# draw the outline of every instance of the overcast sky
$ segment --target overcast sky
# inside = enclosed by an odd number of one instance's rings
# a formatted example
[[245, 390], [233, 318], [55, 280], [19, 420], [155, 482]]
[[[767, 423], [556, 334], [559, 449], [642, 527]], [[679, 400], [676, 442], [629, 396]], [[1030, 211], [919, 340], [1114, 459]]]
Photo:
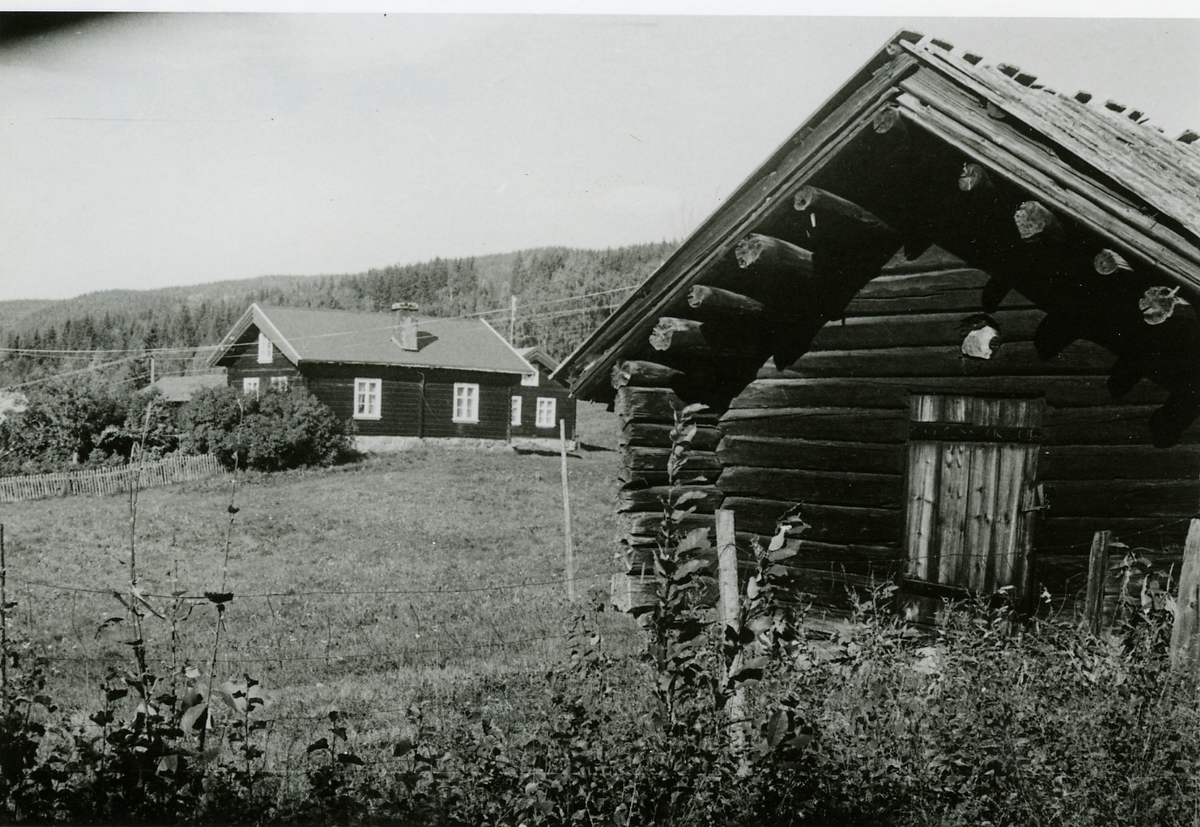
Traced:
[[66, 297], [109, 288], [147, 288], [271, 274], [344, 273], [432, 258], [477, 255], [545, 245], [600, 247], [683, 238], [791, 132], [900, 27], [923, 31], [983, 54], [988, 63], [1016, 63], [1063, 93], [1081, 89], [1140, 108], [1173, 137], [1186, 127], [1200, 127], [1200, 20], [624, 16], [375, 14], [150, 14], [109, 17], [0, 47], [0, 299]]

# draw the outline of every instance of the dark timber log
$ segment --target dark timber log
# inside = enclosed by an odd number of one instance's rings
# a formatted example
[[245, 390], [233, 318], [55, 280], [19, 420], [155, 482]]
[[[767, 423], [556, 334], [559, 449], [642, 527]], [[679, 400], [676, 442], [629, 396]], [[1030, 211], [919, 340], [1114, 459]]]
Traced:
[[965, 193], [977, 193], [992, 189], [993, 185], [990, 178], [982, 165], [975, 163], [965, 163], [958, 179], [958, 188]]
[[907, 435], [907, 411], [899, 409], [813, 408], [786, 408], [782, 409], [737, 409], [728, 411], [721, 421], [721, 429], [728, 436], [741, 436], [791, 438], [827, 441], [855, 441], [863, 443], [903, 443]]
[[[618, 525], [622, 534], [632, 535], [638, 537], [656, 538], [665, 516], [661, 510], [657, 512], [626, 512], [618, 516]], [[678, 528], [684, 532], [699, 528], [713, 528], [714, 518], [712, 514], [690, 513], [682, 516], [678, 521]]]
[[[889, 315], [914, 312], [963, 311], [981, 307], [979, 292], [989, 284], [989, 275], [980, 270], [957, 269], [931, 274], [909, 274], [877, 277], [865, 286], [850, 302], [845, 311], [846, 316]], [[1004, 308], [1033, 307], [1032, 303], [1020, 293], [1007, 291], [997, 306]]]
[[[979, 315], [959, 312], [944, 313], [906, 314], [895, 316], [876, 316], [854, 317], [826, 324], [814, 338], [809, 351], [868, 349], [921, 346], [960, 345], [968, 329], [963, 327]], [[995, 311], [991, 316], [1005, 344], [1032, 340], [1044, 313], [1036, 309]]]
[[1200, 415], [1200, 400], [1191, 388], [1173, 391], [1166, 403], [1151, 416], [1149, 424], [1155, 446], [1161, 448], [1173, 446], [1182, 439]]
[[[666, 472], [673, 449], [630, 445], [623, 448], [621, 452], [625, 467], [635, 471], [657, 471]], [[722, 465], [715, 452], [693, 449], [686, 452], [683, 468], [684, 474], [719, 471]]]
[[1063, 239], [1064, 235], [1063, 227], [1055, 215], [1038, 201], [1025, 201], [1017, 209], [1014, 215], [1014, 221], [1020, 236], [1025, 242], [1046, 241], [1058, 241]]
[[[1084, 407], [1111, 404], [1113, 400], [1107, 389], [1102, 375], [1080, 376], [1015, 376], [879, 377], [871, 378], [843, 377], [778, 379], [775, 369], [767, 367], [756, 381], [747, 386], [732, 402], [731, 409], [748, 408], [829, 407], [905, 408], [910, 393], [1034, 395], [1045, 395], [1048, 405], [1056, 407]], [[1167, 392], [1150, 382], [1143, 382], [1124, 400], [1129, 404], [1156, 405], [1166, 401]]]
[[892, 135], [903, 137], [907, 135], [907, 127], [896, 106], [889, 106], [879, 110], [872, 119], [872, 128], [877, 135]]
[[1015, 288], [1011, 279], [1000, 276], [993, 276], [983, 288], [980, 299], [981, 308], [989, 313], [993, 313], [1003, 305], [1006, 299]]
[[690, 289], [687, 300], [689, 306], [699, 313], [717, 315], [753, 316], [762, 314], [764, 306], [761, 302], [741, 294], [719, 288], [697, 284]]
[[1112, 367], [1107, 384], [1108, 390], [1115, 399], [1123, 399], [1146, 375], [1147, 371], [1143, 360], [1134, 355], [1122, 355], [1117, 358]]
[[[659, 448], [670, 448], [672, 444], [671, 437], [672, 425], [661, 424], [635, 423], [631, 422], [625, 425], [618, 438], [621, 447], [629, 445]], [[711, 451], [715, 450], [721, 439], [721, 431], [713, 426], [698, 426], [690, 444], [692, 450]]]
[[902, 475], [890, 475], [769, 469], [734, 466], [726, 468], [716, 485], [724, 494], [768, 498], [801, 502], [884, 508], [898, 508], [903, 500], [904, 479]]
[[1093, 258], [1093, 265], [1096, 272], [1102, 275], [1112, 275], [1119, 272], [1123, 273], [1132, 272], [1133, 269], [1120, 254], [1110, 249], [1103, 249]]
[[695, 506], [696, 513], [711, 513], [719, 507], [722, 499], [722, 492], [711, 486], [697, 486], [685, 485], [673, 487], [664, 486], [624, 489], [619, 492], [617, 499], [617, 511], [622, 512], [634, 512], [655, 511], [662, 513], [663, 508], [673, 506], [674, 502], [670, 498], [677, 498], [688, 492], [696, 492], [704, 496], [686, 503], [688, 507]]
[[1186, 480], [1141, 481], [1136, 483], [1125, 480], [1091, 480], [1087, 481], [1047, 481], [1044, 485], [1046, 498], [1050, 506], [1049, 517], [1077, 516], [1146, 517], [1179, 518], [1196, 516], [1200, 508], [1200, 481]]
[[1087, 329], [1087, 319], [1074, 314], [1054, 313], [1044, 317], [1035, 331], [1034, 342], [1038, 355], [1045, 359], [1050, 359], [1060, 354], [1071, 344], [1084, 336]]
[[903, 535], [903, 511], [876, 508], [821, 505], [806, 503], [800, 506], [792, 502], [762, 498], [727, 497], [721, 507], [735, 511], [738, 526], [748, 532], [768, 536], [775, 534], [779, 520], [786, 515], [799, 515], [809, 527], [797, 534], [803, 541], [872, 544], [897, 542]]
[[889, 225], [868, 211], [846, 199], [819, 188], [807, 185], [800, 188], [793, 200], [793, 206], [799, 212], [808, 212], [813, 229], [812, 236], [824, 245], [835, 245], [842, 242], [862, 247], [878, 245], [883, 246], [899, 243], [899, 234]]
[[839, 442], [819, 440], [728, 435], [720, 443], [716, 453], [725, 465], [741, 465], [745, 466], [878, 473], [902, 473], [904, 469], [904, 447], [899, 444], [877, 444], [848, 441]]
[[[627, 387], [617, 391], [614, 409], [619, 418], [624, 422], [646, 422], [673, 423], [676, 411], [682, 410], [686, 405], [673, 390], [661, 388], [649, 388]], [[719, 418], [719, 411], [704, 411], [693, 416], [698, 424], [715, 425]]]
[[652, 362], [636, 360], [615, 363], [612, 373], [612, 387], [618, 390], [627, 386], [644, 387], [668, 387], [683, 378], [685, 374], [681, 371]]
[[928, 376], [1081, 375], [1091, 373], [1106, 374], [1113, 360], [1111, 352], [1089, 341], [1078, 341], [1069, 346], [1055, 359], [1044, 360], [1039, 356], [1032, 342], [1015, 342], [1004, 345], [988, 360], [969, 360], [962, 356], [960, 348], [943, 346], [909, 347], [854, 351], [850, 350], [812, 352], [805, 355], [787, 370], [769, 374], [770, 378], [834, 376], [911, 376], [915, 373]]
[[1144, 445], [1076, 445], [1046, 446], [1040, 459], [1039, 477], [1044, 480], [1137, 479], [1200, 479], [1200, 445], [1178, 445], [1166, 450]]
[[752, 233], [739, 242], [735, 249], [735, 254], [740, 268], [744, 270], [752, 267], [761, 268], [774, 268], [786, 271], [794, 278], [809, 279], [813, 274], [812, 253], [801, 247], [773, 237], [760, 234]]
[[[1159, 517], [1115, 517], [1107, 515], [1077, 517], [1062, 517], [1044, 516], [1038, 520], [1036, 545], [1053, 548], [1053, 556], [1065, 556], [1071, 554], [1086, 554], [1091, 537], [1096, 531], [1111, 530], [1116, 538], [1132, 546], [1159, 548], [1180, 543], [1186, 531], [1186, 521], [1172, 524]], [[1039, 573], [1042, 568], [1042, 560], [1052, 555], [1048, 551], [1039, 560]]]
[[704, 337], [702, 323], [694, 320], [669, 317], [661, 317], [649, 336], [649, 344], [657, 351], [679, 355], [697, 355], [711, 352], [711, 346]]
[[[1154, 434], [1150, 426], [1155, 409], [1148, 406], [1111, 405], [1097, 408], [1055, 409], [1048, 410], [1044, 431], [1044, 445], [1147, 445], [1154, 444]], [[1184, 430], [1180, 437], [1190, 445], [1200, 441], [1200, 425]]]

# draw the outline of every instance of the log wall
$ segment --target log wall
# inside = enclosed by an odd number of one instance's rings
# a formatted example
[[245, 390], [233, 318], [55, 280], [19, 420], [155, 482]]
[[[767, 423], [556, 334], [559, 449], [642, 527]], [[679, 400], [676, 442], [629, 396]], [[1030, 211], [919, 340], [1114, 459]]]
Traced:
[[1130, 544], [1159, 548], [1182, 542], [1187, 523], [1200, 507], [1200, 427], [1191, 426], [1175, 448], [1154, 448], [1148, 418], [1168, 395], [1144, 379], [1119, 401], [1110, 397], [1106, 384], [1116, 357], [1101, 346], [1079, 339], [1050, 359], [1039, 358], [1033, 337], [1045, 314], [1014, 290], [988, 315], [1000, 331], [1002, 344], [989, 360], [964, 357], [959, 347], [973, 317], [985, 313], [982, 302], [989, 275], [932, 250], [920, 268], [907, 261], [886, 269], [851, 300], [844, 319], [825, 324], [804, 355], [781, 371], [768, 362], [722, 416], [716, 455], [724, 468], [716, 484], [725, 506], [736, 511], [739, 530], [767, 537], [780, 516], [797, 506], [810, 527], [801, 551], [801, 565], [865, 576], [891, 574], [903, 567], [905, 467], [909, 393], [1045, 396], [1047, 406], [1039, 475], [1046, 505], [1035, 529], [1036, 581], [1058, 595], [1080, 589], [1092, 532], [1108, 528]]

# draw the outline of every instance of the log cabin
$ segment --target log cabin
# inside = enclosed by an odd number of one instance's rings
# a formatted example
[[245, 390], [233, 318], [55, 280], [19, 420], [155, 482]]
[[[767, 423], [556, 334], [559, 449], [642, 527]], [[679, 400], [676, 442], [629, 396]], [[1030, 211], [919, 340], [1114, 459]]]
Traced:
[[251, 394], [300, 382], [340, 418], [356, 423], [356, 447], [363, 451], [398, 450], [423, 439], [509, 440], [511, 436], [512, 413], [523, 383], [536, 383], [539, 370], [517, 352], [494, 328], [481, 318], [453, 319], [419, 318], [416, 304], [397, 303], [390, 314], [259, 306], [256, 302], [245, 311], [208, 360], [209, 368], [225, 367], [228, 384]]
[[[709, 525], [718, 507], [734, 511], [740, 553], [791, 514], [807, 524], [794, 559], [797, 585], [814, 605], [844, 609], [847, 587], [894, 579], [922, 599], [1005, 590], [1025, 602], [1041, 594], [1071, 599], [1083, 589], [1092, 532], [1109, 529], [1128, 544], [1169, 551], [1180, 543], [1200, 504], [1200, 333], [1194, 306], [1200, 298], [1200, 154], [1195, 131], [1170, 139], [1129, 107], [1056, 92], [1022, 70], [914, 33], [900, 32], [787, 139], [558, 369], [579, 398], [612, 403], [622, 424], [621, 553], [632, 579], [645, 568], [663, 510], [670, 426], [681, 406], [703, 403], [682, 489], [703, 492], [690, 525]], [[638, 600], [637, 584], [625, 580], [618, 605]]]

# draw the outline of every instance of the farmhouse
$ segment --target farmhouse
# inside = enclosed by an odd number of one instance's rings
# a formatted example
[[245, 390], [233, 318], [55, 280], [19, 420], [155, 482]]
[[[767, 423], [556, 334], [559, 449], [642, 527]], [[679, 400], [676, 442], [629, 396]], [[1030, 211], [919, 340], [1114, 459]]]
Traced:
[[902, 31], [824, 104], [557, 370], [581, 398], [612, 401], [621, 420], [623, 545], [632, 573], [643, 571], [662, 510], [673, 411], [686, 404], [705, 403], [679, 489], [700, 492], [699, 526], [717, 506], [734, 511], [740, 546], [772, 533], [781, 516], [797, 513], [808, 525], [795, 556], [798, 578], [815, 603], [836, 604], [848, 584], [899, 576], [913, 593], [932, 596], [1011, 589], [1019, 596], [1070, 596], [1081, 590], [1092, 532], [1107, 529], [1129, 544], [1162, 550], [1181, 542], [1200, 501], [1200, 334], [1193, 305], [1200, 297], [1200, 155], [1191, 130], [1172, 141], [1130, 106], [1057, 93], [1014, 65], [994, 65], [943, 42]]
[[512, 401], [512, 438], [535, 439], [558, 435], [559, 419], [565, 421], [565, 431], [568, 437], [574, 434], [576, 418], [576, 403], [569, 389], [562, 381], [551, 378], [558, 363], [536, 347], [518, 348], [518, 353], [536, 368], [536, 377], [523, 381], [520, 387], [514, 390]]
[[[356, 422], [360, 450], [389, 450], [403, 447], [416, 438], [447, 438], [506, 440], [540, 409], [536, 393], [527, 404], [523, 388], [537, 389], [540, 372], [482, 319], [419, 319], [416, 305], [401, 302], [390, 314], [259, 306], [256, 302], [249, 307], [209, 359], [209, 367], [225, 367], [229, 385], [251, 393], [301, 382], [340, 418]], [[532, 422], [531, 432], [558, 437], [558, 422]], [[573, 415], [568, 425], [568, 438], [573, 438]], [[557, 400], [548, 404], [559, 415]], [[522, 410], [522, 421], [517, 425], [517, 410]]]

